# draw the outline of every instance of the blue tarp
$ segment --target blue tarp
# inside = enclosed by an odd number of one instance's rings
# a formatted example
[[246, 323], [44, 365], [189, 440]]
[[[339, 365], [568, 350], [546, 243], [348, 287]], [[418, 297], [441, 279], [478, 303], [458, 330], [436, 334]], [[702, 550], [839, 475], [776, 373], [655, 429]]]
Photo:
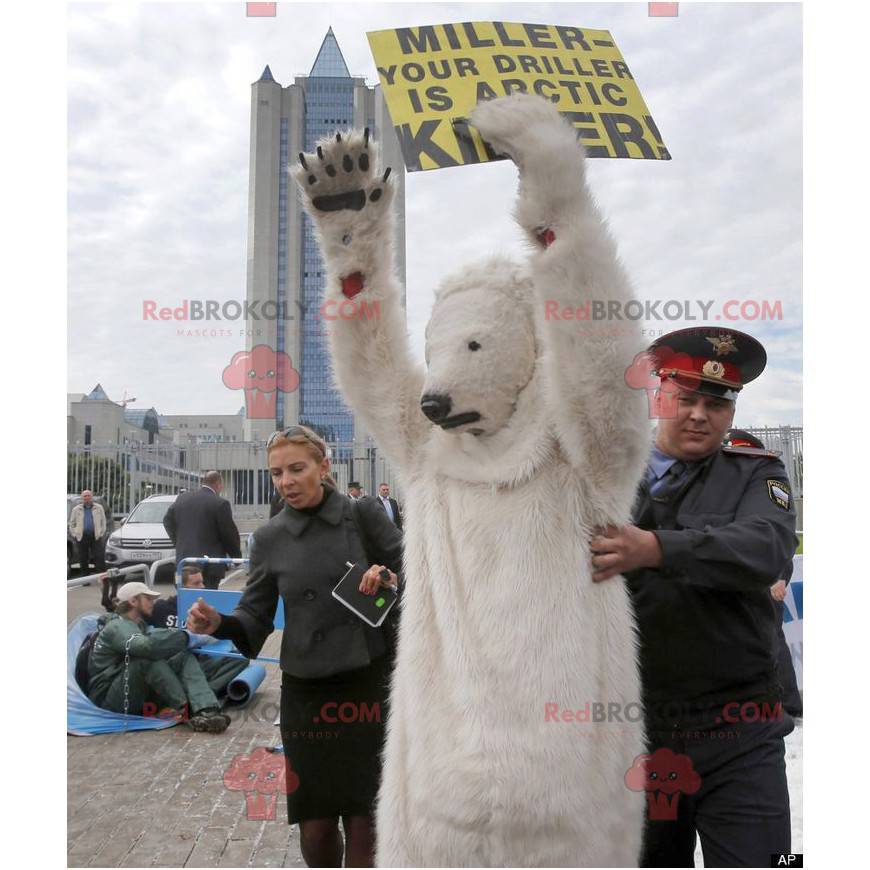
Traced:
[[90, 701], [81, 689], [75, 678], [75, 664], [77, 655], [84, 638], [96, 629], [99, 614], [87, 614], [75, 620], [68, 628], [68, 655], [67, 684], [68, 692], [68, 718], [67, 733], [79, 736], [114, 733], [126, 730], [147, 730], [171, 727], [176, 722], [155, 717], [146, 717], [117, 713], [99, 708]]
[[[145, 730], [171, 727], [177, 723], [173, 720], [122, 714], [102, 709], [93, 704], [82, 691], [75, 678], [75, 663], [78, 652], [85, 637], [96, 629], [99, 614], [86, 614], [73, 622], [68, 629], [68, 733], [78, 736], [112, 733], [128, 730]], [[231, 700], [241, 701], [237, 708], [250, 701], [265, 677], [265, 669], [260, 664], [252, 664], [234, 679], [228, 688], [228, 694]], [[200, 649], [196, 653], [242, 658], [230, 641], [220, 641]], [[223, 593], [239, 598], [241, 593]]]

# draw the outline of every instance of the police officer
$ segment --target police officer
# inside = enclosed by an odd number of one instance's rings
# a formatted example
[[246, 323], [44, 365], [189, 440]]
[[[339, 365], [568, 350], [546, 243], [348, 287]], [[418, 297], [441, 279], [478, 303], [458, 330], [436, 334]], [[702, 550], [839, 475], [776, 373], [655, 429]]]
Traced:
[[[790, 559], [776, 583], [771, 587], [770, 591], [777, 617], [777, 627], [776, 650], [779, 681], [783, 689], [782, 702], [785, 709], [793, 718], [802, 718], [802, 699], [798, 685], [791, 653], [783, 631], [786, 590], [791, 578], [793, 567]], [[781, 454], [776, 451], [769, 451], [761, 440], [744, 430], [736, 429], [729, 429], [723, 441], [723, 449], [730, 453], [742, 453], [748, 455], [761, 455], [776, 458]]]
[[657, 781], [646, 782], [650, 795], [665, 794], [668, 801], [649, 800], [642, 866], [693, 866], [696, 831], [700, 834], [705, 866], [767, 866], [771, 855], [790, 851], [790, 820], [783, 737], [793, 729], [793, 719], [782, 710], [775, 655], [776, 616], [769, 591], [794, 553], [796, 543], [794, 506], [785, 467], [772, 453], [723, 449], [723, 436], [732, 424], [738, 392], [763, 372], [767, 355], [758, 340], [733, 330], [694, 328], [670, 333], [650, 347], [651, 369], [660, 379], [661, 418], [634, 512], [634, 524], [600, 529], [592, 541], [594, 580], [602, 581], [622, 572], [634, 600], [639, 631], [643, 695], [652, 771], [659, 755], [690, 765], [697, 775], [678, 799]]
[[782, 452], [768, 450], [760, 439], [745, 430], [731, 427], [726, 433], [723, 439], [723, 449], [730, 453], [737, 453], [745, 455], [764, 456], [771, 458], [778, 458]]

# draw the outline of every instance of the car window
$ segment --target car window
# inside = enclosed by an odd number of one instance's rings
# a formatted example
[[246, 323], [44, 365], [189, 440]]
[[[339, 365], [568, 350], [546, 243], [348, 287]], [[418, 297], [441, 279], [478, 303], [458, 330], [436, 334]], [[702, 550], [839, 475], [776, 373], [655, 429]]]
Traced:
[[162, 524], [165, 515], [172, 502], [143, 502], [136, 506], [127, 519], [127, 523], [145, 523]]

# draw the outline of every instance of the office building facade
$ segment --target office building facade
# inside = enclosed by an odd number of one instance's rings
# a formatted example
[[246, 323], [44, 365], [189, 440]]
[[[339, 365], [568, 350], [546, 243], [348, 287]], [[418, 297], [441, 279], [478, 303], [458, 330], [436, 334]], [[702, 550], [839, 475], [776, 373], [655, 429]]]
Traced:
[[[251, 318], [247, 324], [247, 351], [260, 347], [258, 360], [276, 354], [277, 393], [274, 403], [247, 407], [244, 429], [245, 440], [259, 441], [281, 426], [304, 422], [331, 442], [364, 441], [367, 435], [333, 386], [320, 304], [325, 272], [310, 219], [302, 211], [289, 169], [296, 163], [300, 151], [313, 151], [317, 139], [351, 128], [368, 127], [380, 145], [383, 163], [392, 167], [397, 186], [396, 252], [398, 273], [404, 285], [405, 256], [404, 205], [404, 172], [400, 149], [379, 86], [369, 88], [362, 77], [351, 76], [331, 27], [307, 76], [296, 76], [292, 85], [283, 86], [276, 81], [268, 65], [252, 88], [247, 297], [253, 311], [277, 313], [276, 317]], [[298, 385], [284, 392], [287, 366], [279, 363], [285, 353], [299, 376]]]

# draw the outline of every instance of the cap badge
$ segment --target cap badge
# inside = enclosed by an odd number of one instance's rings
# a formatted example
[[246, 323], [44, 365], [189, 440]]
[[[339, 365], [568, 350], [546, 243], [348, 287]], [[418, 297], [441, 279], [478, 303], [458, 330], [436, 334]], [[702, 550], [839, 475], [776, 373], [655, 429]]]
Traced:
[[722, 362], [714, 360], [707, 360], [702, 367], [702, 374], [705, 376], [720, 379], [724, 378], [725, 368]]
[[737, 348], [735, 340], [733, 336], [729, 334], [721, 334], [717, 337], [713, 336], [707, 336], [707, 341], [713, 345], [717, 356], [724, 356], [729, 353], [736, 352]]

